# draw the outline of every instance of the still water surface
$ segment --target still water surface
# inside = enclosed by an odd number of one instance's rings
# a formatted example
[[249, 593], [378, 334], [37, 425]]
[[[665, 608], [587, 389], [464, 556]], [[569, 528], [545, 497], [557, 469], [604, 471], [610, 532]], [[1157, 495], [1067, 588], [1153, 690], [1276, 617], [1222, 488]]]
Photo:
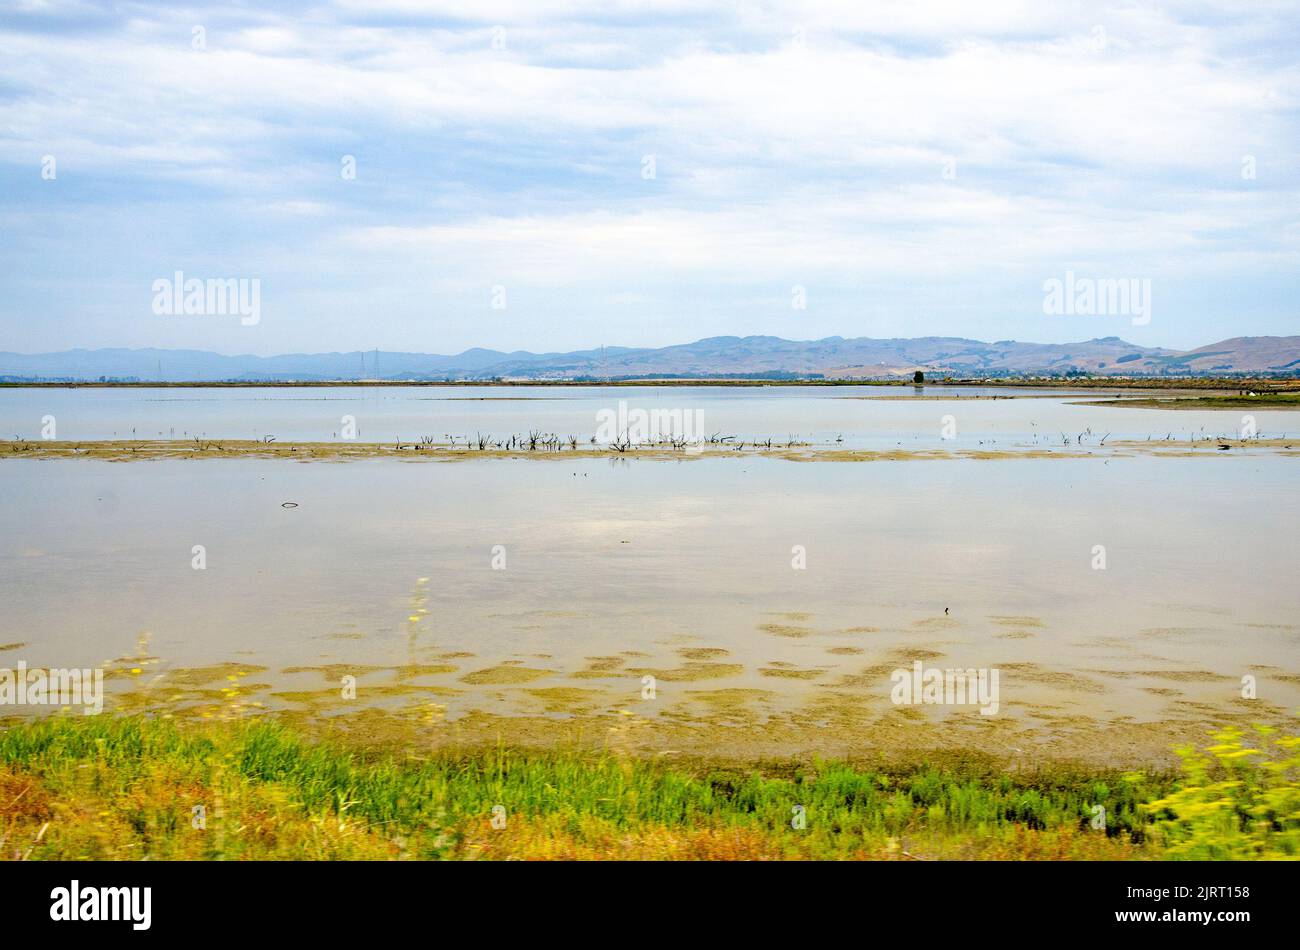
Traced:
[[[1107, 756], [1114, 735], [1167, 752], [1171, 727], [1193, 737], [1233, 714], [1282, 716], [1300, 706], [1300, 498], [1295, 491], [1298, 460], [1261, 449], [1199, 456], [808, 462], [739, 455], [667, 461], [579, 453], [565, 459], [471, 458], [448, 464], [402, 464], [381, 458], [337, 464], [246, 458], [125, 462], [4, 457], [0, 472], [0, 666], [87, 667], [109, 662], [113, 704], [147, 693], [200, 710], [235, 676], [246, 700], [316, 715], [437, 700], [452, 724], [495, 713], [560, 721], [630, 708], [663, 723], [736, 723], [730, 743], [789, 728], [775, 749], [867, 748], [853, 723], [875, 722], [889, 734], [916, 712], [890, 704], [890, 671], [912, 665], [1000, 670], [999, 723], [966, 709], [926, 707], [922, 719], [959, 720], [959, 740], [1001, 752], [1037, 747]], [[0, 390], [0, 430], [33, 439], [51, 414], [61, 439], [189, 437], [331, 440], [343, 415], [356, 416], [361, 441], [552, 431], [586, 440], [603, 408], [698, 410], [706, 432], [853, 448], [1038, 448], [1090, 430], [1088, 440], [1237, 433], [1240, 412], [1179, 412], [1071, 405], [1075, 394], [943, 389], [944, 399], [919, 398], [911, 388], [603, 389], [399, 387], [376, 389]], [[1300, 412], [1259, 412], [1260, 434], [1300, 433]], [[340, 701], [340, 677], [357, 674], [358, 700]], [[1242, 700], [1242, 676], [1257, 679], [1259, 700]], [[658, 680], [656, 701], [641, 701], [645, 675]], [[943, 416], [955, 417], [957, 439], [940, 439]]]
[[[1105, 398], [1102, 394], [970, 387], [564, 387], [393, 387], [133, 389], [0, 389], [0, 435], [40, 438], [44, 417], [55, 417], [57, 438], [70, 440], [188, 438], [260, 439], [273, 435], [279, 442], [338, 440], [346, 415], [356, 419], [357, 439], [364, 442], [416, 441], [423, 436], [464, 440], [478, 432], [500, 438], [535, 430], [586, 441], [597, 433], [601, 410], [617, 411], [620, 401], [631, 410], [678, 410], [691, 413], [692, 424], [706, 435], [734, 436], [738, 440], [800, 441], [846, 448], [1015, 447], [1055, 444], [1091, 429], [1095, 440], [1109, 433], [1114, 440], [1235, 434], [1241, 429], [1241, 411], [1173, 411], [1073, 405], [1079, 401]], [[1255, 414], [1261, 436], [1300, 435], [1300, 411], [1268, 411]], [[942, 439], [944, 416], [953, 416], [952, 439]]]

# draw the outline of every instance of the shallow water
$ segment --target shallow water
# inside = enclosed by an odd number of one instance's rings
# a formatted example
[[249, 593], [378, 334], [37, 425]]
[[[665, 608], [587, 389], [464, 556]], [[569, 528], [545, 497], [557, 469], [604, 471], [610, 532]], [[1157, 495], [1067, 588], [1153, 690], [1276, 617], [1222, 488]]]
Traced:
[[[67, 440], [189, 438], [261, 439], [269, 435], [281, 442], [340, 440], [347, 416], [354, 418], [359, 442], [457, 438], [462, 442], [477, 433], [502, 438], [534, 430], [576, 437], [584, 444], [599, 432], [602, 410], [617, 414], [621, 401], [630, 411], [681, 410], [693, 436], [731, 436], [738, 440], [797, 441], [848, 448], [1022, 448], [1085, 441], [1203, 436], [1239, 435], [1242, 411], [1178, 411], [1071, 405], [1080, 400], [1106, 398], [1102, 393], [968, 387], [790, 386], [768, 387], [396, 387], [240, 388], [0, 389], [0, 432], [4, 437], [41, 438], [44, 417], [54, 416], [56, 438]], [[1259, 411], [1254, 416], [1261, 436], [1300, 435], [1300, 411]]]
[[[346, 706], [336, 696], [341, 670], [358, 670], [361, 704], [405, 701], [378, 687], [395, 682], [390, 667], [438, 663], [452, 669], [397, 679], [435, 687], [450, 719], [477, 711], [567, 714], [580, 706], [606, 710], [639, 701], [644, 674], [656, 675], [658, 696], [644, 713], [706, 717], [719, 689], [760, 716], [836, 704], [889, 713], [890, 672], [919, 658], [932, 666], [1001, 669], [1001, 716], [1086, 717], [1097, 722], [1213, 717], [1239, 704], [1242, 675], [1257, 676], [1261, 700], [1272, 709], [1300, 704], [1296, 460], [1263, 454], [1208, 459], [1147, 458], [819, 463], [736, 457], [678, 462], [585, 457], [553, 463], [487, 458], [456, 465], [404, 465], [378, 460], [336, 465], [250, 459], [113, 463], [84, 460], [9, 460], [0, 465], [0, 644], [27, 644], [0, 653], [0, 665], [91, 666], [141, 652], [161, 659], [113, 685], [139, 687], [166, 671], [224, 663], [247, 665], [260, 702], [330, 713]], [[1038, 413], [1042, 401], [1011, 400], [985, 406]], [[193, 545], [205, 546], [206, 570], [192, 569]], [[1106, 547], [1106, 569], [1094, 570], [1095, 545]], [[277, 694], [327, 690], [311, 701]], [[792, 567], [798, 545], [806, 552], [806, 568]]]

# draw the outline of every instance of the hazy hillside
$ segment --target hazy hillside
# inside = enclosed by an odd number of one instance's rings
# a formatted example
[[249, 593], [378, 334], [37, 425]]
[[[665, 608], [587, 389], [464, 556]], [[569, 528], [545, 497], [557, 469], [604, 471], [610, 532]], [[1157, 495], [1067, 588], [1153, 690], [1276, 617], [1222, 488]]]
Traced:
[[1000, 341], [992, 343], [949, 337], [887, 339], [831, 337], [814, 341], [794, 341], [768, 336], [706, 338], [692, 343], [656, 348], [610, 347], [564, 353], [503, 352], [476, 348], [454, 355], [375, 351], [340, 353], [231, 356], [192, 350], [123, 349], [77, 350], [40, 354], [0, 353], [0, 378], [13, 379], [182, 381], [333, 380], [382, 379], [611, 378], [737, 376], [868, 378], [912, 374], [917, 368], [932, 374], [985, 375], [1092, 373], [1123, 375], [1159, 374], [1168, 375], [1277, 372], [1300, 372], [1300, 336], [1234, 338], [1187, 351], [1140, 347], [1113, 336], [1065, 345]]
[[1187, 352], [1178, 360], [1178, 364], [1188, 366], [1193, 372], [1208, 373], [1223, 371], [1224, 367], [1231, 366], [1234, 371], [1257, 371], [1294, 372], [1300, 369], [1300, 347], [1296, 346], [1300, 338], [1295, 336], [1281, 337], [1266, 336], [1262, 337], [1237, 337]]

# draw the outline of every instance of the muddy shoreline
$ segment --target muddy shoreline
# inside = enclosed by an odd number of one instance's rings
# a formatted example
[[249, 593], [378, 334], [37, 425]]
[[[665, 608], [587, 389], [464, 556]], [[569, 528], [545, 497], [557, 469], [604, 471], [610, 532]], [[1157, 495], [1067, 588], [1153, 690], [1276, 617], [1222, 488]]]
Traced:
[[1300, 435], [1281, 439], [1116, 440], [1084, 445], [1036, 446], [1019, 449], [844, 449], [820, 446], [755, 443], [727, 443], [681, 448], [651, 445], [620, 450], [605, 446], [579, 445], [548, 450], [477, 448], [458, 443], [268, 442], [249, 440], [122, 440], [66, 441], [22, 440], [6, 442], [0, 449], [0, 459], [88, 459], [117, 462], [169, 459], [204, 459], [241, 458], [336, 462], [375, 459], [410, 461], [458, 462], [479, 459], [519, 459], [549, 461], [605, 459], [635, 459], [651, 461], [689, 461], [706, 458], [774, 458], [798, 462], [851, 462], [937, 460], [1065, 459], [1128, 457], [1207, 457], [1234, 454], [1300, 456]]

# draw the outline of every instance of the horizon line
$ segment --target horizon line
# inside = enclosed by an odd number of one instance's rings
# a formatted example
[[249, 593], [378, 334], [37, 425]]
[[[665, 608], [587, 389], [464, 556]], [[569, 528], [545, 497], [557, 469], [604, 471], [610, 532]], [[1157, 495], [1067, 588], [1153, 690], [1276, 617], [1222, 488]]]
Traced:
[[90, 353], [109, 351], [141, 352], [148, 351], [173, 352], [193, 352], [233, 358], [246, 357], [265, 359], [287, 356], [316, 356], [351, 354], [382, 353], [453, 357], [479, 350], [507, 355], [519, 354], [540, 355], [595, 351], [607, 348], [626, 350], [658, 350], [716, 340], [770, 339], [790, 343], [820, 343], [832, 340], [912, 341], [929, 339], [962, 341], [989, 345], [1014, 344], [1061, 346], [1109, 341], [1117, 341], [1145, 350], [1160, 349], [1186, 353], [1205, 346], [1230, 340], [1259, 339], [1287, 339], [1300, 338], [1300, 334], [1249, 334], [1219, 338], [1186, 349], [1163, 345], [1136, 344], [1115, 334], [1105, 336], [1057, 341], [1013, 339], [987, 340], [962, 336], [936, 335], [874, 337], [833, 335], [824, 337], [803, 339], [764, 334], [719, 334], [673, 343], [636, 346], [617, 344], [598, 344], [569, 349], [532, 350], [526, 349], [498, 349], [494, 347], [477, 345], [455, 352], [438, 352], [419, 350], [386, 349], [378, 347], [308, 351], [293, 350], [262, 354], [247, 351], [231, 352], [202, 348], [143, 346], [73, 346], [59, 350], [26, 351], [4, 350], [0, 352], [20, 356], [39, 356], [56, 355], [80, 351]]

